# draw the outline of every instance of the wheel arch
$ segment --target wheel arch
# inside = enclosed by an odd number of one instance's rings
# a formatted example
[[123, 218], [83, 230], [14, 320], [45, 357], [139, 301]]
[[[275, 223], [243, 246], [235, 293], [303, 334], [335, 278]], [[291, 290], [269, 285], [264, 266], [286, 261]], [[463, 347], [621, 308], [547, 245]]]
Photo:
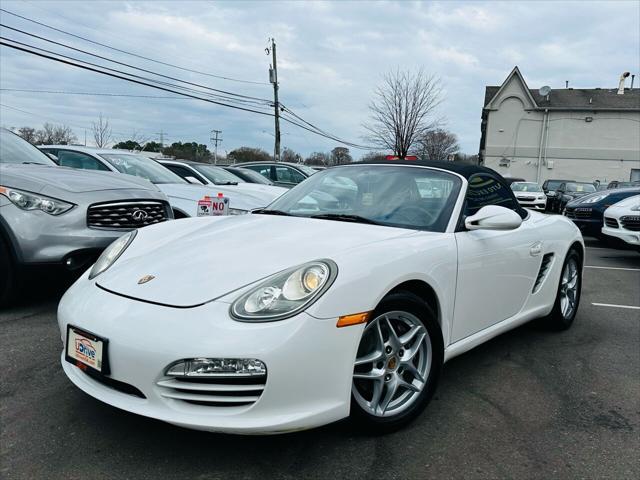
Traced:
[[405, 281], [395, 286], [384, 295], [383, 299], [389, 295], [395, 293], [402, 291], [413, 293], [415, 295], [426, 302], [433, 310], [436, 315], [436, 320], [442, 329], [442, 316], [441, 311], [442, 311], [438, 297], [433, 287], [423, 280], [414, 279]]
[[582, 243], [578, 241], [574, 241], [570, 246], [568, 250], [567, 251], [567, 255], [571, 250], [575, 250], [578, 252], [580, 259], [580, 266], [583, 267], [584, 265], [585, 252], [585, 248], [583, 244]]

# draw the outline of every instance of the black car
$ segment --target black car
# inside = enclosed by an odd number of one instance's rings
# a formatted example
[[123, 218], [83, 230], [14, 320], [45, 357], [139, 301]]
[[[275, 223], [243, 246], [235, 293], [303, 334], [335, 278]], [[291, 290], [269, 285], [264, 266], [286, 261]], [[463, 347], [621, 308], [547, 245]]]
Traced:
[[607, 189], [625, 188], [640, 187], [640, 181], [627, 181], [629, 182], [623, 181], [613, 181], [608, 184]]
[[640, 194], [640, 187], [633, 188], [620, 188], [596, 192], [581, 197], [571, 201], [567, 204], [564, 211], [564, 215], [575, 223], [580, 229], [584, 235], [595, 236], [600, 237], [603, 224], [604, 211], [610, 206], [628, 197]]
[[542, 186], [542, 189], [547, 197], [547, 202], [546, 211], [556, 211], [556, 201], [557, 197], [556, 190], [564, 183], [573, 182], [576, 180], [564, 179], [546, 179]]
[[585, 182], [567, 182], [560, 185], [556, 191], [556, 196], [554, 200], [554, 204], [555, 210], [550, 210], [558, 213], [562, 213], [567, 203], [573, 200], [597, 191], [593, 183]]

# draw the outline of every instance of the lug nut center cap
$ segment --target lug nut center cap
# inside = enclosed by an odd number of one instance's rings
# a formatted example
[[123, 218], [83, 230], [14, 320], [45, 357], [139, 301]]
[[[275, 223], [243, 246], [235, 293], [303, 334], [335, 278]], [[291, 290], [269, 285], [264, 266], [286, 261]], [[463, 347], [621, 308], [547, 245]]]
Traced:
[[395, 370], [398, 365], [398, 361], [396, 357], [394, 356], [390, 358], [387, 364], [387, 368], [392, 371]]

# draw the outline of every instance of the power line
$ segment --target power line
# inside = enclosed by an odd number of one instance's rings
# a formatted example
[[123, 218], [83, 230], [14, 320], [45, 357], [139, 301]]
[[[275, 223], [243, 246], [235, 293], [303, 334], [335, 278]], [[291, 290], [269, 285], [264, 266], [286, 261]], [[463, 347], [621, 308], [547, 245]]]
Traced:
[[[200, 100], [227, 107], [259, 114], [269, 116], [273, 116], [273, 114], [239, 106], [221, 102], [208, 98], [199, 97], [188, 93], [182, 92], [129, 77], [135, 77], [160, 84], [166, 84], [166, 83], [113, 69], [99, 65], [69, 57], [58, 53], [47, 51], [48, 52], [63, 58], [57, 58], [53, 56], [38, 52], [34, 50], [46, 51], [42, 49], [0, 36], [0, 44], [5, 46], [51, 60], [80, 68], [127, 81], [191, 98]], [[17, 45], [7, 43], [7, 40], [16, 43]], [[73, 61], [85, 63], [87, 65], [82, 65]], [[168, 84], [176, 88], [186, 88]], [[111, 73], [106, 70], [119, 73], [117, 74]], [[19, 45], [23, 45], [28, 48], [24, 48]], [[29, 48], [35, 49], [30, 51]], [[100, 71], [98, 68], [104, 69]], [[122, 75], [130, 75], [128, 77]]]
[[[200, 84], [183, 80], [178, 78], [162, 74], [126, 63], [122, 62], [85, 50], [74, 47], [51, 39], [9, 26], [0, 23], [0, 27], [15, 31], [21, 34], [35, 38], [50, 43], [87, 55], [136, 70], [140, 71], [171, 80], [223, 94], [250, 100], [254, 100], [257, 102], [249, 102], [252, 103], [272, 104], [270, 100], [235, 93], [210, 87]], [[15, 40], [10, 40], [17, 44], [27, 45]], [[40, 49], [49, 53], [56, 53], [44, 49]], [[74, 59], [78, 62], [83, 60]], [[227, 100], [233, 100], [229, 98], [224, 98]], [[31, 48], [39, 48], [31, 46]]]
[[149, 95], [122, 94], [118, 93], [85, 92], [55, 91], [49, 90], [27, 89], [5, 88], [0, 88], [0, 91], [18, 92], [27, 93], [36, 93], [55, 94], [68, 95], [91, 96], [119, 97], [140, 98], [166, 99], [177, 100], [189, 100], [185, 97], [171, 96]]
[[57, 28], [4, 9], [0, 8], [0, 11], [21, 19], [70, 36], [121, 53], [162, 65], [214, 78], [248, 84], [265, 85], [270, 85], [265, 82], [251, 81], [213, 74], [192, 69], [172, 64], [130, 52], [107, 45]]

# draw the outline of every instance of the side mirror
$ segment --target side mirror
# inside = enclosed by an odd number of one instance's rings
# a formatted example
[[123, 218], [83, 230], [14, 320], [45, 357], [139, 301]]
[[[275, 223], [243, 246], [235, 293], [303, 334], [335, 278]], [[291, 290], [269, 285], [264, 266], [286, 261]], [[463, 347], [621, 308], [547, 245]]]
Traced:
[[522, 223], [522, 218], [515, 211], [502, 207], [494, 205], [490, 205], [481, 208], [475, 215], [470, 216], [465, 219], [465, 225], [468, 230], [512, 230], [518, 228]]
[[196, 178], [192, 176], [187, 176], [186, 175], [185, 180], [192, 184], [199, 185], [203, 185], [203, 183]]
[[551, 197], [555, 197], [557, 194], [557, 192], [555, 191], [551, 191], [551, 190], [547, 192], [547, 196]]

